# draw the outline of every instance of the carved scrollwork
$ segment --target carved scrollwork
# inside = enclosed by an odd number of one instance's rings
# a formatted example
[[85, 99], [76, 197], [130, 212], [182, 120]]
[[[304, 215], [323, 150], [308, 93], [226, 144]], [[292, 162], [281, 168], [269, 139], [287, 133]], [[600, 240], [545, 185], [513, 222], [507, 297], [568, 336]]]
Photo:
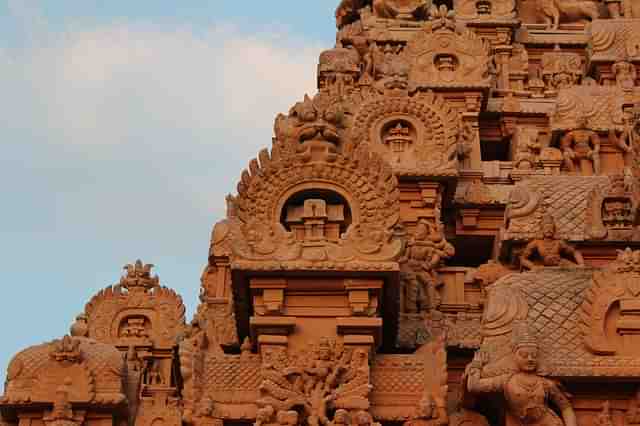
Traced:
[[[390, 169], [378, 156], [369, 152], [365, 145], [346, 144], [341, 153], [334, 151], [329, 143], [321, 141], [308, 141], [294, 151], [275, 145], [270, 155], [266, 150], [260, 153], [260, 161], [251, 161], [250, 171], [245, 171], [238, 186], [238, 195], [230, 199], [230, 207], [227, 220], [222, 222], [226, 237], [213, 246], [213, 252], [226, 253], [227, 247], [231, 249], [232, 262], [247, 262], [257, 268], [308, 268], [345, 267], [354, 261], [367, 269], [392, 269], [397, 267], [392, 262], [400, 253], [403, 243], [393, 234], [399, 212], [397, 182]], [[335, 219], [321, 213], [325, 211], [326, 203], [312, 201], [316, 196], [307, 199], [305, 193], [311, 189], [321, 192], [320, 197], [326, 196], [329, 204], [335, 198], [351, 216], [335, 216], [345, 228], [337, 240], [326, 233], [329, 229], [327, 222]], [[309, 209], [309, 214], [302, 211], [300, 218], [310, 228], [310, 233], [294, 233], [287, 229], [289, 221], [281, 222], [288, 212], [298, 217], [288, 206], [296, 204], [298, 199]], [[214, 235], [222, 234], [214, 230]]]
[[453, 13], [447, 10], [444, 5], [439, 8], [432, 7], [430, 14], [432, 18], [425, 26], [423, 31], [417, 34], [413, 39], [409, 41], [402, 55], [411, 66], [409, 76], [409, 90], [414, 91], [420, 88], [459, 87], [488, 88], [491, 84], [489, 46], [471, 30], [456, 24]]
[[152, 338], [157, 344], [173, 345], [178, 335], [182, 333], [185, 325], [185, 309], [181, 297], [172, 290], [159, 285], [158, 277], [151, 277], [149, 272], [151, 265], [144, 266], [139, 260], [135, 265], [127, 265], [127, 275], [122, 278], [120, 284], [106, 288], [93, 297], [84, 309], [87, 323], [87, 337], [106, 343], [128, 345], [136, 340], [141, 342]]
[[[370, 149], [389, 159], [395, 173], [402, 175], [420, 175], [424, 176], [439, 175], [457, 175], [458, 158], [457, 153], [457, 143], [461, 125], [458, 116], [441, 96], [429, 91], [413, 96], [404, 96], [388, 98], [379, 94], [364, 101], [355, 112], [349, 140], [357, 144], [366, 143]], [[398, 149], [390, 143], [391, 136], [386, 133], [399, 125], [407, 130], [408, 142]]]

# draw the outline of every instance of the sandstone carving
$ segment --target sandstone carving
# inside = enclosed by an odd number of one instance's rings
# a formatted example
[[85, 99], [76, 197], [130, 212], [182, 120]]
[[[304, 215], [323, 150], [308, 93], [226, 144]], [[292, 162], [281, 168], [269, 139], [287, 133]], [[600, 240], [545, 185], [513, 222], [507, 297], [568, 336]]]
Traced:
[[549, 90], [556, 90], [569, 88], [580, 83], [584, 73], [581, 56], [577, 54], [558, 51], [544, 53], [542, 57], [542, 78], [545, 82]]
[[419, 14], [424, 15], [426, 8], [431, 4], [426, 0], [373, 0], [372, 8], [376, 16], [381, 18], [402, 19], [412, 19]]
[[[625, 308], [632, 305], [637, 298], [640, 282], [638, 281], [640, 269], [640, 252], [628, 248], [623, 251], [619, 251], [617, 260], [609, 266], [608, 270], [595, 272], [593, 280], [593, 284], [587, 293], [582, 308], [584, 312], [584, 320], [583, 327], [585, 343], [589, 350], [597, 354], [612, 354], [632, 350], [619, 341], [608, 336], [607, 324], [615, 324], [616, 333], [624, 334], [630, 332], [624, 327], [625, 321], [632, 324], [633, 312]], [[617, 320], [611, 316], [610, 311], [615, 303], [620, 303], [622, 307], [620, 316]]]
[[589, 233], [595, 239], [607, 238], [612, 240], [627, 241], [636, 239], [635, 226], [638, 219], [638, 198], [637, 189], [630, 182], [631, 178], [622, 176], [615, 176], [610, 178], [610, 186], [605, 190], [595, 190], [592, 194], [591, 203], [591, 214], [587, 216], [587, 225], [591, 227]]
[[565, 242], [556, 238], [556, 232], [555, 219], [550, 215], [544, 215], [542, 223], [542, 239], [536, 239], [527, 244], [520, 260], [521, 266], [527, 269], [533, 269], [539, 266], [533, 261], [536, 255], [540, 258], [541, 266], [546, 267], [551, 266], [584, 265], [584, 261], [580, 252], [576, 250]]
[[[304, 95], [274, 121], [272, 137], [241, 174], [233, 194], [226, 197], [227, 214], [213, 226], [199, 284], [191, 283], [199, 301], [188, 321], [182, 298], [153, 274], [153, 265], [138, 261], [128, 264], [118, 282], [96, 293], [75, 318], [68, 336], [22, 350], [9, 363], [4, 393], [0, 398], [0, 426], [619, 426], [640, 424], [640, 88], [640, 2], [636, 0], [336, 0], [336, 42], [319, 53], [315, 92]], [[273, 1], [268, 6], [276, 12], [286, 6]]]
[[[539, 350], [538, 342], [529, 330], [527, 324], [523, 323], [516, 332], [513, 347], [512, 359], [513, 367], [510, 372], [492, 377], [483, 377], [482, 373], [485, 366], [482, 352], [478, 352], [468, 368], [466, 385], [470, 392], [476, 393], [489, 392], [502, 392], [506, 401], [508, 421], [512, 424], [527, 424], [539, 426], [577, 426], [575, 413], [569, 400], [559, 384], [537, 374]], [[561, 413], [561, 418], [550, 408], [549, 403], [553, 403]]]
[[150, 344], [152, 340], [158, 345], [173, 345], [176, 338], [183, 330], [185, 309], [181, 298], [175, 292], [159, 285], [158, 277], [151, 274], [152, 265], [145, 265], [139, 259], [136, 263], [125, 266], [126, 274], [121, 279], [119, 284], [105, 289], [92, 298], [85, 308], [84, 316], [88, 324], [86, 336], [99, 341], [124, 346]]
[[569, 172], [573, 173], [578, 172], [584, 175], [595, 174], [600, 174], [600, 139], [597, 133], [587, 127], [587, 119], [579, 119], [576, 128], [567, 132], [562, 138], [560, 145], [563, 157], [563, 165]]
[[[260, 161], [252, 160], [249, 171], [245, 171], [238, 186], [238, 195], [229, 200], [228, 220], [220, 223], [215, 233], [226, 236], [213, 246], [214, 254], [230, 241], [232, 262], [239, 266], [243, 264], [262, 269], [278, 269], [289, 263], [294, 268], [324, 268], [336, 264], [342, 264], [347, 268], [357, 264], [367, 268], [394, 269], [393, 261], [400, 253], [402, 243], [395, 238], [393, 229], [398, 219], [397, 208], [398, 196], [396, 179], [382, 160], [368, 151], [363, 144], [357, 147], [347, 146], [342, 153], [333, 152], [331, 143], [325, 141], [309, 140], [294, 151], [275, 146], [270, 155], [266, 150], [260, 153]], [[352, 222], [325, 214], [327, 202], [320, 198], [307, 198], [303, 203], [302, 221], [307, 232], [298, 233], [287, 230], [288, 223], [294, 220], [292, 207], [299, 196], [305, 198], [305, 189], [315, 182], [334, 197], [341, 198], [343, 209], [349, 209]], [[335, 218], [339, 219], [337, 225], [342, 229], [332, 235], [329, 224]], [[355, 189], [349, 184], [357, 181], [364, 184]], [[289, 218], [282, 224], [281, 217]]]
[[549, 29], [553, 30], [557, 30], [562, 18], [568, 22], [584, 21], [587, 18], [593, 21], [599, 18], [599, 12], [597, 4], [591, 1], [586, 1], [576, 0], [563, 2], [555, 0], [544, 0], [538, 3], [539, 11]]
[[431, 92], [413, 96], [399, 96], [389, 99], [385, 96], [377, 95], [365, 100], [355, 112], [350, 138], [354, 143], [367, 144], [371, 149], [387, 159], [394, 171], [401, 175], [424, 176], [431, 175], [448, 176], [457, 174], [458, 159], [460, 151], [458, 142], [460, 137], [474, 138], [473, 134], [468, 136], [462, 132], [460, 123], [456, 114], [442, 97]]
[[425, 25], [424, 30], [412, 39], [402, 53], [411, 65], [409, 76], [410, 92], [422, 88], [455, 87], [488, 87], [492, 83], [489, 71], [490, 62], [489, 49], [485, 42], [471, 31], [457, 26], [454, 19], [454, 14], [446, 9], [446, 6], [432, 7], [430, 13], [432, 20]]
[[[270, 348], [264, 352], [261, 371], [262, 381], [260, 385], [261, 394], [257, 402], [260, 409], [260, 423], [269, 423], [276, 419], [280, 425], [282, 413], [296, 413], [300, 410], [305, 421], [310, 425], [329, 424], [329, 409], [353, 410], [353, 420], [359, 423], [360, 410], [367, 410], [369, 406], [368, 395], [371, 389], [368, 354], [363, 350], [346, 351], [338, 348], [328, 340], [321, 340], [313, 353], [289, 356], [280, 349]], [[344, 423], [345, 419], [341, 418], [346, 412], [335, 413], [335, 417], [332, 422]]]
[[401, 265], [401, 274], [404, 311], [408, 313], [416, 313], [435, 308], [440, 302], [436, 289], [443, 284], [436, 271], [442, 261], [454, 255], [455, 251], [452, 245], [445, 240], [439, 224], [432, 224], [422, 219], [417, 225], [414, 235], [409, 239], [405, 253], [399, 261]]
[[614, 86], [574, 86], [574, 87], [559, 90], [554, 112], [551, 116], [551, 125], [554, 130], [570, 130], [585, 124], [579, 122], [583, 119], [590, 130], [601, 129], [621, 128], [624, 122], [624, 94], [622, 90]]

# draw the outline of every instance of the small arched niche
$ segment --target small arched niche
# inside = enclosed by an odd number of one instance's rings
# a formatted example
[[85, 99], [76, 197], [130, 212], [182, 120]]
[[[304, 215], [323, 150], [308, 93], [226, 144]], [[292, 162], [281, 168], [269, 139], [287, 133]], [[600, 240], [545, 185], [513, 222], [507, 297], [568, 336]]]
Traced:
[[409, 150], [417, 139], [417, 131], [414, 125], [408, 120], [401, 118], [396, 118], [385, 122], [381, 127], [379, 136], [382, 143], [394, 154], [399, 154], [408, 150]]
[[287, 230], [293, 232], [297, 241], [309, 242], [336, 241], [345, 233], [352, 222], [352, 212], [348, 202], [342, 195], [335, 191], [328, 189], [307, 189], [291, 195], [284, 204], [280, 216], [280, 222]]
[[119, 326], [118, 335], [120, 338], [139, 339], [146, 339], [150, 337], [151, 333], [151, 323], [147, 317], [143, 315], [131, 315], [122, 319]]

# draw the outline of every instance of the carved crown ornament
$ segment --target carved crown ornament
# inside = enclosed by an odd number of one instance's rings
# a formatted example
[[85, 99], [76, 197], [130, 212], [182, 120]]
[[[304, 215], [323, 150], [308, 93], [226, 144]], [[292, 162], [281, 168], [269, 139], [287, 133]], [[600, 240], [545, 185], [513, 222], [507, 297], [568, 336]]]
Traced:
[[276, 144], [270, 153], [264, 150], [242, 175], [237, 196], [229, 196], [227, 218], [215, 226], [212, 239], [212, 256], [230, 256], [233, 269], [280, 270], [296, 269], [397, 270], [396, 259], [402, 251], [403, 243], [393, 230], [398, 223], [399, 207], [397, 181], [387, 164], [363, 145], [346, 144], [340, 153], [335, 151], [328, 141], [308, 140], [295, 150]]
[[95, 295], [85, 307], [85, 313], [78, 318], [72, 329], [76, 335], [120, 346], [150, 346], [154, 344], [160, 346], [173, 346], [177, 337], [182, 333], [185, 327], [185, 308], [181, 297], [170, 289], [160, 286], [158, 277], [150, 275], [153, 265], [145, 264], [139, 260], [133, 264], [129, 264], [124, 267], [126, 272], [117, 285], [108, 287]]

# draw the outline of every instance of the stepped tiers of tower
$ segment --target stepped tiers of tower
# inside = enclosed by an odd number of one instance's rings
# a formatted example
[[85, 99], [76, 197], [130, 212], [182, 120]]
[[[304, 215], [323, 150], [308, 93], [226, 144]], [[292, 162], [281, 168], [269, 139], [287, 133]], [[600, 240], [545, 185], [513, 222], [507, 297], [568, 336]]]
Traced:
[[227, 217], [214, 225], [201, 283], [200, 306], [188, 323], [181, 297], [161, 284], [149, 265], [139, 261], [126, 266], [120, 281], [95, 295], [72, 325], [69, 336], [21, 351], [9, 364], [0, 409], [2, 426], [615, 426], [640, 425], [640, 65], [640, 0], [432, 0], [342, 0], [336, 11], [337, 43], [318, 58], [317, 93], [304, 95], [287, 113], [276, 116], [272, 146], [258, 153], [241, 175], [235, 193], [227, 197]]

